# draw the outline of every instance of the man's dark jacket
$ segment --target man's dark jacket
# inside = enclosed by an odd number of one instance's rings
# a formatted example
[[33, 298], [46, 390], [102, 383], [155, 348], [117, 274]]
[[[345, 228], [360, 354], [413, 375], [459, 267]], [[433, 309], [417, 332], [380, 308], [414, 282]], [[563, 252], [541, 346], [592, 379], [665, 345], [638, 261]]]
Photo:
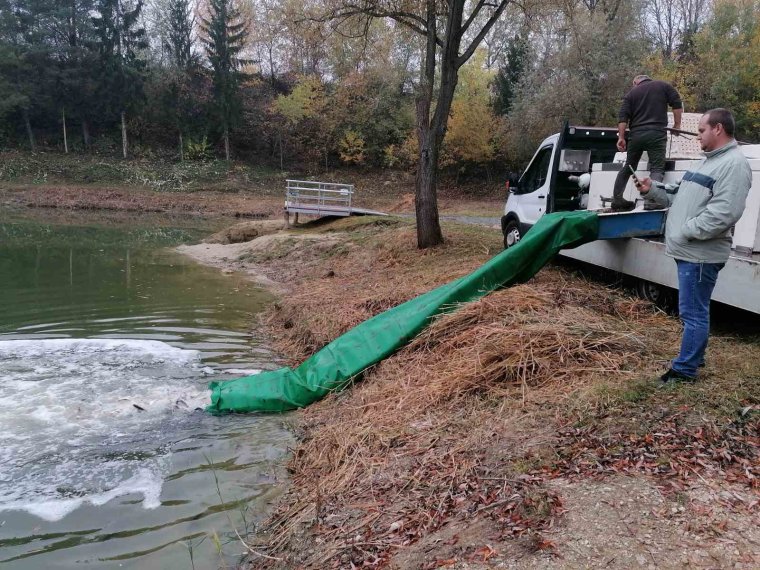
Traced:
[[628, 123], [631, 132], [640, 132], [654, 130], [664, 131], [668, 124], [667, 111], [668, 106], [674, 109], [682, 109], [682, 102], [679, 94], [673, 86], [664, 81], [647, 79], [632, 88], [624, 97], [618, 119], [618, 123]]

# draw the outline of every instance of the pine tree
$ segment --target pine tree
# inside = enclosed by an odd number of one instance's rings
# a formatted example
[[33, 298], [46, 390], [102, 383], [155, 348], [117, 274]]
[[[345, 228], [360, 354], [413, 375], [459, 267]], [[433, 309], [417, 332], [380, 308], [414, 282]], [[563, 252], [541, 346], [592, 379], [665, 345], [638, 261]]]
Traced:
[[495, 78], [496, 98], [494, 102], [495, 110], [498, 114], [507, 115], [511, 109], [518, 85], [528, 65], [529, 45], [527, 38], [523, 35], [515, 35], [508, 43], [506, 53], [506, 64], [500, 68]]
[[93, 18], [97, 47], [100, 59], [101, 86], [100, 101], [107, 115], [118, 115], [121, 121], [123, 158], [127, 158], [127, 135], [125, 114], [134, 109], [143, 97], [143, 84], [145, 65], [140, 52], [148, 47], [145, 37], [145, 30], [139, 24], [139, 18], [143, 5], [142, 0], [138, 0], [134, 5], [128, 0], [97, 0], [96, 5], [98, 15]]
[[169, 0], [166, 9], [166, 36], [165, 47], [171, 57], [171, 62], [173, 67], [180, 70], [186, 70], [196, 62], [192, 50], [192, 33], [193, 21], [191, 17], [190, 0]]
[[169, 81], [169, 90], [168, 95], [171, 101], [173, 109], [173, 119], [177, 133], [180, 159], [184, 161], [184, 146], [183, 133], [187, 108], [191, 103], [187, 92], [191, 74], [198, 64], [197, 58], [192, 49], [193, 45], [192, 30], [194, 22], [191, 12], [189, 0], [168, 0], [164, 17], [166, 38], [163, 45], [170, 56], [171, 77]]
[[96, 100], [96, 87], [99, 79], [95, 70], [97, 66], [97, 57], [93, 49], [94, 39], [94, 27], [90, 16], [94, 8], [94, 0], [57, 0], [55, 19], [51, 31], [57, 45], [58, 75], [56, 81], [57, 104], [60, 108], [61, 123], [65, 151], [68, 151], [67, 122], [72, 118], [78, 118], [81, 124], [84, 147], [89, 147], [91, 114]]
[[240, 54], [245, 46], [245, 41], [248, 31], [248, 25], [233, 0], [209, 0], [209, 19], [201, 17], [201, 26], [206, 53], [213, 71], [214, 94], [217, 111], [222, 125], [226, 160], [230, 160], [229, 130], [230, 124], [239, 110], [238, 92], [242, 76], [241, 69], [248, 61], [241, 58]]
[[32, 152], [36, 150], [36, 141], [32, 124], [33, 112], [43, 112], [50, 102], [52, 92], [51, 85], [55, 77], [55, 69], [51, 62], [52, 54], [51, 45], [47, 42], [46, 33], [54, 12], [53, 3], [49, 0], [1, 0], [0, 5], [0, 117], [11, 115], [21, 115]]

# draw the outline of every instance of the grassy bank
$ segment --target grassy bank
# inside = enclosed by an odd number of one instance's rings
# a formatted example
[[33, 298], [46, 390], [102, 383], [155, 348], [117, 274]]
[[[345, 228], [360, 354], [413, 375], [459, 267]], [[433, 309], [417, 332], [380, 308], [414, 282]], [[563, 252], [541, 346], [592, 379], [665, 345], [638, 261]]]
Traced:
[[[223, 200], [229, 195], [241, 194], [262, 199], [283, 199], [286, 178], [330, 181], [356, 185], [356, 203], [366, 207], [390, 209], [399, 212], [414, 211], [414, 174], [409, 172], [394, 170], [366, 170], [347, 168], [315, 173], [282, 171], [263, 165], [241, 161], [205, 160], [176, 161], [158, 157], [125, 160], [94, 154], [63, 154], [55, 152], [7, 152], [0, 152], [0, 190], [22, 190], [43, 189], [53, 196], [62, 189], [71, 188], [95, 190], [104, 188], [172, 195], [177, 198], [184, 194], [213, 192]], [[503, 181], [474, 179], [460, 182], [455, 178], [441, 177], [438, 190], [443, 213], [483, 216], [498, 216], [503, 202]]]
[[263, 193], [269, 188], [267, 182], [277, 177], [279, 172], [267, 168], [250, 166], [243, 163], [217, 160], [195, 161], [175, 161], [150, 158], [124, 160], [92, 154], [80, 154], [5, 152], [0, 155], [0, 183], [16, 185], [66, 185], [85, 186], [90, 185], [129, 186], [167, 192], [209, 190], [224, 192], [235, 192], [248, 188], [256, 188]]
[[[723, 335], [712, 338], [708, 365], [697, 385], [663, 389], [654, 382], [677, 346], [680, 332], [677, 320], [619, 290], [586, 280], [568, 268], [548, 267], [528, 284], [501, 291], [439, 319], [409, 346], [371, 370], [354, 387], [300, 412], [300, 442], [290, 463], [293, 485], [274, 516], [252, 539], [254, 549], [268, 556], [251, 555], [248, 567], [309, 568], [652, 567], [715, 566], [713, 549], [721, 555], [720, 567], [752, 567], [757, 564], [759, 377], [756, 339]], [[298, 362], [362, 320], [469, 271], [500, 250], [498, 230], [448, 224], [446, 245], [421, 252], [414, 247], [414, 227], [403, 220], [369, 218], [314, 225], [254, 240], [235, 262], [288, 285], [289, 293], [268, 314], [268, 325], [282, 352]]]

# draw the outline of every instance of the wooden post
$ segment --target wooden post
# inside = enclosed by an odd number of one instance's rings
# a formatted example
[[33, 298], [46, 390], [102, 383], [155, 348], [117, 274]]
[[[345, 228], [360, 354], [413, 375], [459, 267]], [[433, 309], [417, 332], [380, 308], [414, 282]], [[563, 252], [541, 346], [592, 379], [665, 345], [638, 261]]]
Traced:
[[85, 148], [89, 149], [91, 141], [90, 136], [88, 123], [86, 119], [82, 119], [82, 128], [83, 140]]
[[34, 134], [29, 117], [28, 110], [24, 108], [22, 112], [23, 117], [30, 145], [31, 152], [36, 152], [36, 144]]
[[230, 157], [229, 134], [229, 130], [228, 126], [225, 121], [224, 128], [224, 137], [225, 157], [226, 161], [230, 161]]
[[122, 142], [123, 158], [126, 159], [127, 157], [127, 133], [125, 121], [125, 114], [122, 110], [121, 115]]
[[63, 130], [64, 148], [66, 155], [68, 152], [67, 135], [66, 124], [65, 107], [62, 107], [62, 122]]
[[286, 229], [290, 228], [289, 213], [287, 209], [287, 207], [286, 206], [283, 210], [284, 216], [284, 226]]

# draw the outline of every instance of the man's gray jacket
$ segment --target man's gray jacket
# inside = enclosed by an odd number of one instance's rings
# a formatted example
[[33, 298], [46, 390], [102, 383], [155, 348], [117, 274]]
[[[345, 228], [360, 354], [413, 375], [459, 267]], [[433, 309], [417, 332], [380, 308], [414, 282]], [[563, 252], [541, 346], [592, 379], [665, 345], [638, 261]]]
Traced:
[[705, 157], [696, 169], [687, 171], [680, 182], [673, 185], [654, 182], [647, 195], [663, 206], [670, 206], [667, 216], [665, 236], [667, 254], [677, 259], [697, 263], [725, 263], [730, 255], [732, 239], [732, 228], [742, 215], [752, 180], [751, 166], [736, 142], [732, 142], [718, 149], [705, 153]]

